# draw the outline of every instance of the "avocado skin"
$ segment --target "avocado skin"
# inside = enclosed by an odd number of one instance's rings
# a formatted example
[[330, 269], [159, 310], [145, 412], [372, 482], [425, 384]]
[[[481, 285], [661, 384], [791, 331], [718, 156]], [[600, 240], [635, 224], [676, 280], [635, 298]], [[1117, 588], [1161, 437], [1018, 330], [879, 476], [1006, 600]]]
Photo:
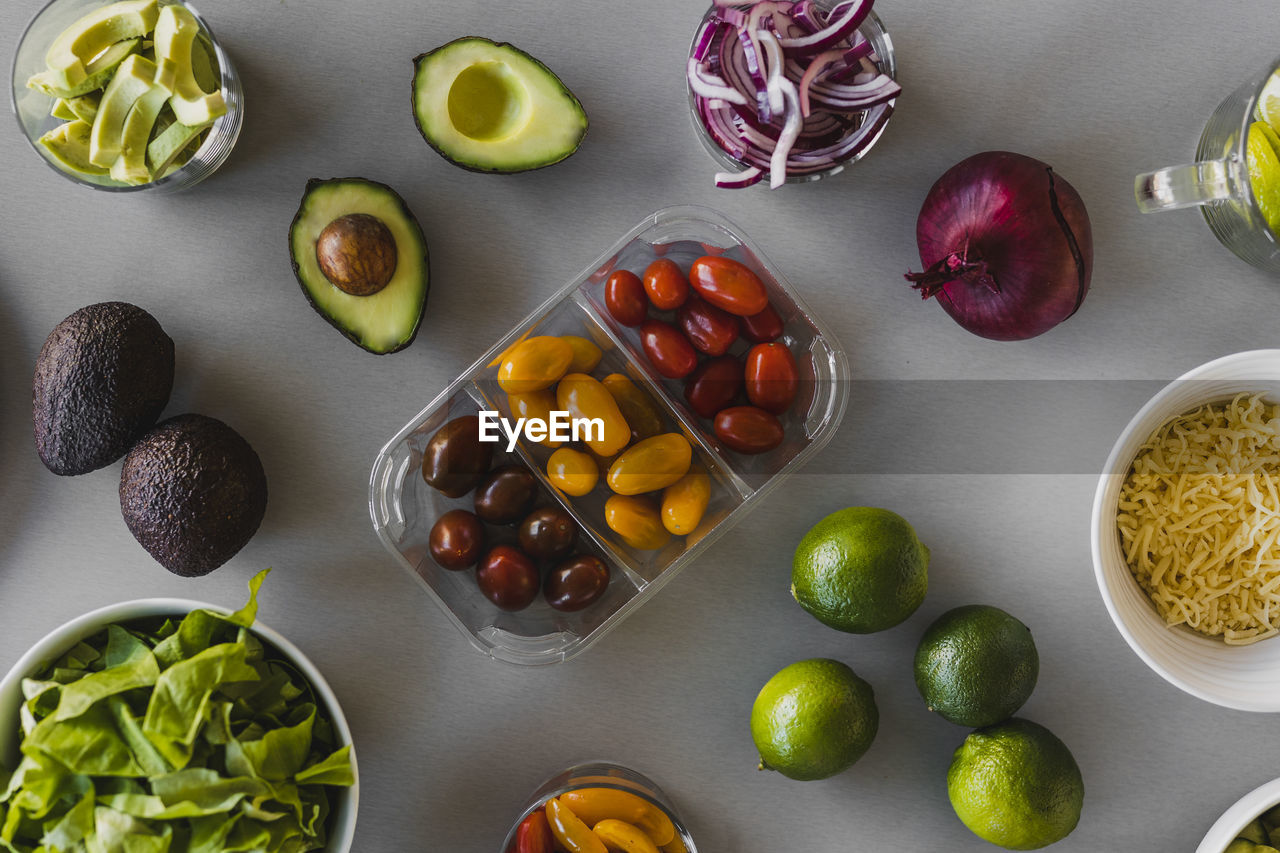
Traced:
[[414, 78], [411, 82], [410, 105], [415, 124], [420, 134], [432, 150], [452, 165], [474, 173], [496, 175], [517, 175], [540, 170], [560, 163], [577, 152], [589, 131], [589, 115], [588, 128], [575, 145], [558, 159], [538, 166], [516, 170], [506, 170], [491, 168], [481, 168], [456, 159], [435, 143], [424, 129], [417, 110], [416, 82], [418, 66], [425, 59], [438, 52], [464, 41], [476, 40], [488, 42], [498, 49], [508, 49], [527, 58], [556, 80], [565, 94], [587, 116], [585, 108], [577, 97], [550, 68], [535, 57], [507, 42], [494, 42], [490, 39], [477, 36], [465, 36], [453, 40], [432, 50], [417, 55], [413, 60]]
[[[348, 340], [367, 352], [377, 355], [387, 355], [399, 352], [411, 345], [416, 339], [430, 294], [430, 275], [429, 256], [420, 224], [401, 196], [387, 184], [359, 177], [346, 177], [324, 179], [312, 178], [307, 181], [299, 208], [291, 223], [288, 235], [291, 268], [310, 307]], [[316, 303], [306, 285], [297, 260], [293, 255], [292, 236], [306, 210], [307, 199], [316, 187], [335, 182], [365, 184], [384, 190], [397, 200], [399, 209], [407, 221], [412, 224], [423, 249], [422, 263], [424, 276], [426, 280], [421, 309], [411, 334], [403, 343], [391, 349], [381, 351], [370, 349], [361, 342], [358, 336], [342, 325], [340, 321], [328, 314]], [[314, 244], [320, 235], [316, 234], [310, 242]]]
[[142, 547], [167, 570], [185, 578], [206, 575], [234, 556], [254, 536], [266, 512], [267, 482], [260, 458], [245, 439], [223, 422], [203, 415], [185, 414], [164, 421], [138, 441], [124, 459], [119, 489], [121, 512], [127, 527]]
[[65, 476], [83, 474], [103, 467], [119, 459], [140, 436], [155, 424], [169, 399], [174, 380], [175, 362], [174, 343], [151, 314], [136, 306], [122, 301], [90, 305], [70, 315], [53, 329], [38, 355], [33, 382], [33, 415], [36, 449], [41, 460], [52, 473]]

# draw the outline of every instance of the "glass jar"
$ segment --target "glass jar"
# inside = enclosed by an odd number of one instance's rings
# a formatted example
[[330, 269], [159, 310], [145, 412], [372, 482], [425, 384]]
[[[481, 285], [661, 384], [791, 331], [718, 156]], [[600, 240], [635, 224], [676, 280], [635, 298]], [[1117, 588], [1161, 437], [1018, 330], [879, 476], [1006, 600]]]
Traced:
[[25, 83], [32, 75], [45, 69], [45, 56], [49, 47], [61, 32], [86, 13], [105, 4], [102, 0], [50, 0], [32, 19], [22, 34], [15, 52], [11, 78], [11, 104], [22, 133], [32, 148], [54, 171], [78, 185], [107, 192], [128, 193], [132, 192], [171, 193], [191, 187], [213, 174], [229, 157], [242, 128], [244, 107], [241, 81], [231, 60], [203, 18], [190, 3], [182, 3], [200, 25], [200, 36], [212, 49], [217, 62], [226, 113], [215, 120], [205, 135], [201, 146], [183, 166], [152, 182], [136, 185], [120, 184], [109, 177], [74, 173], [60, 166], [37, 140], [62, 121], [49, 115], [54, 101], [45, 93], [28, 88]]

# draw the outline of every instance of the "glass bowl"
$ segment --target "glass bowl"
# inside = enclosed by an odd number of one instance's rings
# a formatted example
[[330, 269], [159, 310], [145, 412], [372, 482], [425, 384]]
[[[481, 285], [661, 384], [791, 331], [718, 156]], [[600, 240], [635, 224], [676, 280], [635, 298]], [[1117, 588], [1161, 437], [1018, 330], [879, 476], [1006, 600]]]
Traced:
[[[827, 169], [802, 175], [787, 175], [786, 184], [810, 183], [839, 174], [849, 166], [866, 156], [881, 138], [896, 105], [896, 98], [863, 112], [864, 122], [879, 122], [879, 129], [861, 150], [839, 161]], [[881, 19], [875, 12], [870, 12], [857, 31], [873, 46], [872, 59], [881, 71], [893, 78], [897, 79], [897, 62], [892, 40]], [[690, 117], [698, 140], [722, 171], [734, 173], [745, 170], [749, 166], [735, 158], [716, 142], [699, 116], [695, 105], [693, 92], [686, 81]], [[690, 44], [690, 57], [696, 45], [697, 34], [708, 19], [717, 12], [718, 7], [713, 4], [704, 15]], [[766, 172], [765, 178], [756, 185], [768, 188], [768, 176]], [[822, 7], [830, 8], [831, 3], [821, 2]]]
[[547, 800], [576, 789], [605, 787], [625, 791], [641, 797], [657, 807], [670, 818], [676, 829], [676, 839], [661, 848], [664, 852], [680, 850], [681, 846], [688, 853], [697, 853], [696, 845], [670, 799], [655, 783], [639, 772], [615, 763], [603, 761], [593, 761], [572, 766], [548, 779], [531, 794], [502, 842], [499, 853], [512, 851], [518, 826], [528, 815], [543, 808]]
[[[171, 193], [191, 187], [213, 174], [229, 157], [242, 128], [244, 107], [241, 81], [229, 56], [197, 10], [189, 3], [182, 3], [198, 22], [202, 38], [212, 47], [217, 61], [222, 93], [228, 110], [207, 131], [202, 145], [186, 164], [157, 180], [142, 185], [122, 185], [105, 176], [81, 175], [62, 168], [36, 140], [62, 122], [49, 114], [54, 101], [44, 93], [26, 87], [29, 76], [45, 68], [45, 55], [49, 46], [62, 31], [88, 11], [107, 4], [104, 0], [50, 0], [31, 20], [21, 36], [15, 52], [11, 75], [11, 104], [20, 129], [34, 152], [58, 174], [78, 185], [101, 191], [124, 193], [136, 192]], [[161, 5], [172, 5], [174, 0], [161, 0]]]

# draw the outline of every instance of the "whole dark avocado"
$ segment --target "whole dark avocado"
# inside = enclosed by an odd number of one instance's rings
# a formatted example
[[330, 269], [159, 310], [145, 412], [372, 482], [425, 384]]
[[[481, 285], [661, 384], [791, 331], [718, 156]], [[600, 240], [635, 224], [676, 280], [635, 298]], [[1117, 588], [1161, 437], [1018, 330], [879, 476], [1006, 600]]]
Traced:
[[165, 421], [137, 441], [124, 460], [119, 489], [121, 512], [128, 529], [147, 552], [169, 571], [187, 578], [210, 573], [235, 555], [256, 532], [265, 513], [267, 498], [266, 477], [257, 453], [236, 431], [217, 419], [197, 414], [183, 414]]
[[174, 381], [175, 357], [173, 341], [147, 311], [126, 302], [106, 302], [83, 307], [59, 323], [51, 332], [37, 358], [33, 383], [33, 415], [36, 449], [44, 465], [57, 475], [78, 475], [99, 469], [119, 459], [142, 434], [154, 425], [168, 402]]

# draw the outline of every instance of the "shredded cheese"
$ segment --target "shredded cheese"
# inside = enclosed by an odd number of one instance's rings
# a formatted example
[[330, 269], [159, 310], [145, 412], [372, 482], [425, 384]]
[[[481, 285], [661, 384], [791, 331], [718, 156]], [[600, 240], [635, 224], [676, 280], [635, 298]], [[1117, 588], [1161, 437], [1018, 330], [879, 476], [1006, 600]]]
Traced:
[[1241, 394], [1228, 403], [1209, 404], [1164, 424], [1140, 449], [1122, 486], [1116, 520], [1127, 565], [1168, 625], [1184, 625], [1233, 645], [1249, 644], [1280, 634], [1280, 475], [1280, 406], [1267, 404], [1260, 395]]

